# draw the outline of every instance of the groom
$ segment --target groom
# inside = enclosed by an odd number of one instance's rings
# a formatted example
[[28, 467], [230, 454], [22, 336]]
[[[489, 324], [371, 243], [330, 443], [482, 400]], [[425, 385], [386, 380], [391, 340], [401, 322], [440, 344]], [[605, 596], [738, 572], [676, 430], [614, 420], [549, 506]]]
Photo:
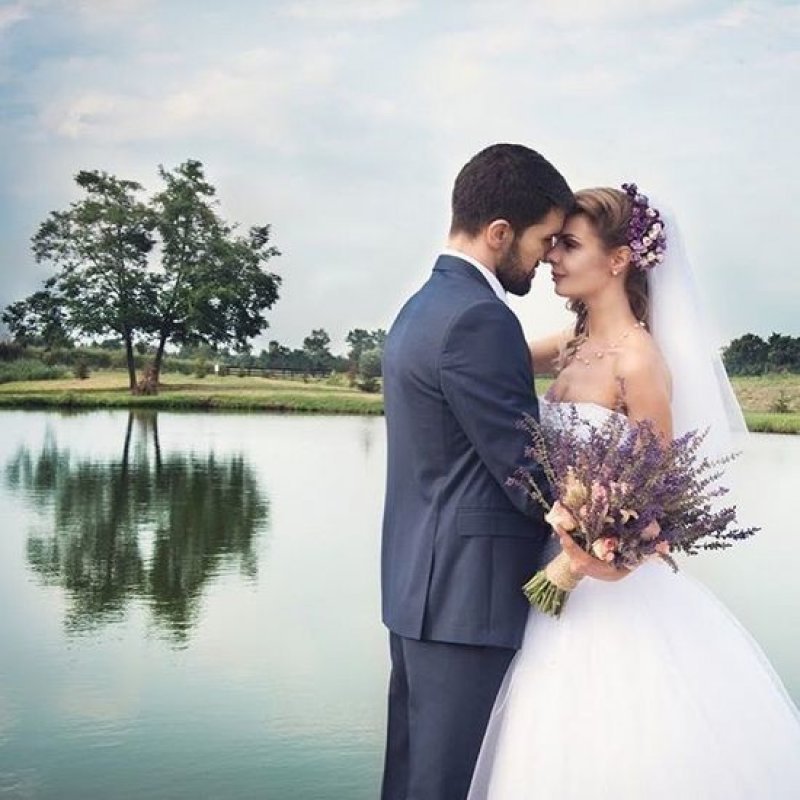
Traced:
[[522, 145], [496, 144], [475, 155], [459, 172], [452, 195], [452, 222], [447, 249], [439, 256], [428, 282], [402, 307], [385, 344], [383, 372], [388, 446], [388, 470], [382, 545], [382, 617], [390, 632], [391, 675], [383, 800], [461, 800], [466, 794], [494, 699], [523, 633], [528, 606], [520, 587], [534, 572], [549, 532], [538, 509], [520, 492], [505, 483], [518, 466], [542, 472], [525, 454], [526, 436], [515, 425], [526, 414], [539, 418], [530, 355], [520, 324], [506, 303], [506, 292], [524, 295], [574, 199], [565, 179], [544, 157]]

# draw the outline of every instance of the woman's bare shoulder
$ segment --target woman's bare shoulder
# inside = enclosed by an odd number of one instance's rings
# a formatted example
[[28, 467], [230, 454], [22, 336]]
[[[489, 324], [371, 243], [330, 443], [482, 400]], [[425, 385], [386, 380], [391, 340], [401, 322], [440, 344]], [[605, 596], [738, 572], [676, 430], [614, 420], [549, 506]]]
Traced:
[[643, 329], [621, 347], [616, 360], [616, 367], [618, 375], [623, 378], [659, 378], [669, 383], [669, 372], [667, 364], [659, 347], [652, 335], [646, 329]]
[[632, 419], [651, 419], [668, 440], [672, 434], [671, 409], [671, 378], [667, 364], [657, 344], [648, 332], [642, 331], [631, 343], [620, 352], [616, 365], [616, 375], [620, 400]]

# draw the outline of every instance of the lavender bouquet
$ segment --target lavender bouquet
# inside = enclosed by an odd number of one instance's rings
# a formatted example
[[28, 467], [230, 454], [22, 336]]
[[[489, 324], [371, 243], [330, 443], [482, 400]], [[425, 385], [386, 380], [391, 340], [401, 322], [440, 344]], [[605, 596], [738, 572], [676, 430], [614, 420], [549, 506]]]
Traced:
[[[555, 500], [551, 508], [542, 490], [527, 470], [519, 469], [508, 481], [524, 490], [548, 511], [544, 520], [567, 530], [588, 553], [618, 567], [632, 568], [651, 556], [662, 559], [677, 571], [672, 553], [696, 554], [701, 550], [722, 549], [757, 532], [759, 528], [736, 528], [736, 507], [725, 507], [717, 500], [729, 491], [717, 483], [725, 467], [737, 454], [715, 459], [700, 456], [700, 447], [708, 432], [691, 431], [666, 444], [649, 421], [632, 422], [621, 415], [611, 415], [601, 427], [580, 418], [574, 407], [568, 407], [563, 425], [543, 427], [530, 416], [519, 424], [531, 436], [527, 454], [541, 464]], [[532, 605], [551, 615], [559, 616], [577, 580], [570, 571], [568, 558], [562, 552], [522, 588]]]

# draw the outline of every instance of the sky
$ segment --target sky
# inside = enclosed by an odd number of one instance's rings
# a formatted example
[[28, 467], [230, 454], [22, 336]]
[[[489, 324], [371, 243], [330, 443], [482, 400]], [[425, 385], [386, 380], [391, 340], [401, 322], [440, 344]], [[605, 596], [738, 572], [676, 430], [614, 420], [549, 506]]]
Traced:
[[[447, 235], [451, 186], [460, 167], [477, 151], [496, 141], [521, 142], [541, 152], [560, 169], [574, 189], [632, 181], [667, 204], [679, 220], [718, 344], [748, 332], [800, 335], [800, 157], [800, 2], [691, 2], [687, 0], [303, 0], [161, 0], [0, 0], [0, 307], [39, 289], [51, 268], [34, 263], [29, 239], [45, 216], [79, 198], [73, 176], [81, 169], [104, 170], [158, 190], [157, 168], [199, 158], [217, 189], [221, 214], [243, 226], [269, 223], [282, 256], [269, 264], [283, 279], [280, 300], [268, 314], [270, 328], [254, 344], [257, 351], [272, 338], [294, 348], [316, 327], [330, 333], [334, 352], [345, 352], [345, 334], [354, 328], [387, 328], [406, 297], [424, 282]], [[530, 338], [570, 323], [563, 301], [553, 295], [548, 269], [541, 269], [529, 295], [511, 302]]]

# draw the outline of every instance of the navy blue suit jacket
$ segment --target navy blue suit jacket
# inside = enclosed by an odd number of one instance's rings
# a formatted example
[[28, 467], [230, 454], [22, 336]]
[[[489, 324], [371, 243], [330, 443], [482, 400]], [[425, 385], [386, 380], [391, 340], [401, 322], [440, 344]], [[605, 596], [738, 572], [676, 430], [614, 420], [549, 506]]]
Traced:
[[383, 373], [388, 452], [387, 486], [382, 539], [382, 602], [384, 623], [398, 635], [414, 639], [517, 648], [520, 644], [529, 607], [521, 587], [536, 569], [549, 532], [540, 509], [519, 489], [506, 486], [506, 479], [521, 465], [537, 472], [540, 486], [545, 487], [540, 466], [524, 454], [528, 436], [516, 426], [525, 413], [539, 418], [529, 351], [519, 321], [472, 264], [445, 254], [438, 259], [430, 279], [405, 304], [391, 328], [385, 343]]

